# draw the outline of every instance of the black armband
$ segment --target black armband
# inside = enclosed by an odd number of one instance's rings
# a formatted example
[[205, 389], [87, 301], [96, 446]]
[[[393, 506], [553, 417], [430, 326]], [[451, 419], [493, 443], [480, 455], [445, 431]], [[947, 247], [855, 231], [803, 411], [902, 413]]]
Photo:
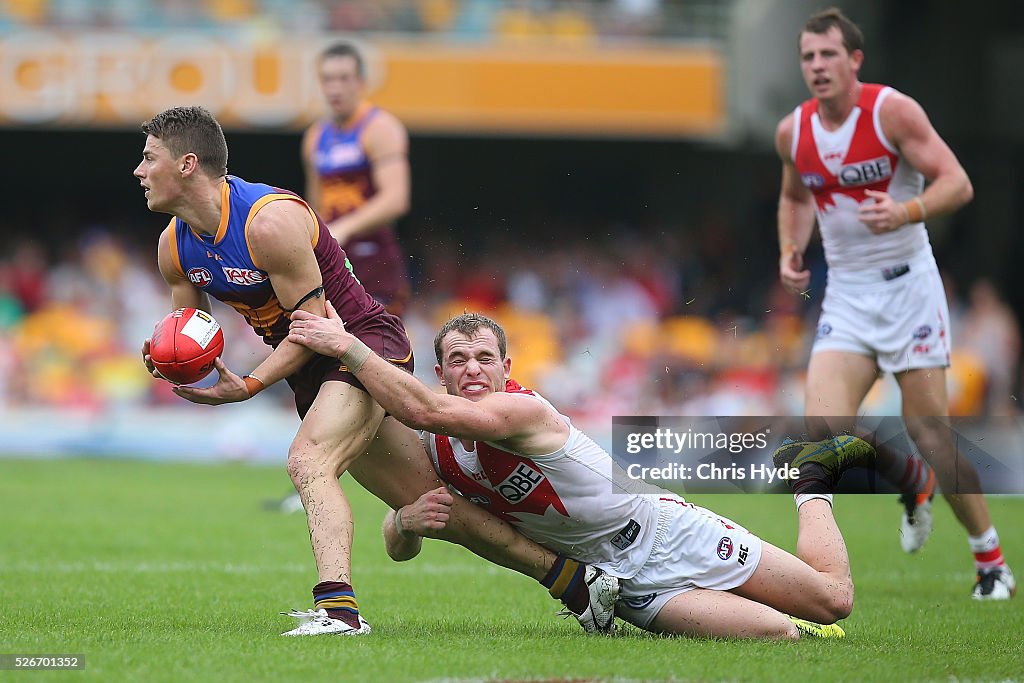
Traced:
[[301, 298], [292, 309], [284, 308], [285, 313], [290, 313], [300, 308], [303, 304], [312, 299], [321, 297], [324, 293], [324, 289], [322, 285], [312, 290]]

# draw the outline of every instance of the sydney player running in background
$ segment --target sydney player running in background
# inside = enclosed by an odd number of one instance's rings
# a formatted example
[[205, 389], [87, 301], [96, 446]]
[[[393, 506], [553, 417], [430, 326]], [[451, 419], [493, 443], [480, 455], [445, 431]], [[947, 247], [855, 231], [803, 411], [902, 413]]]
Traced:
[[[1005, 599], [1014, 595], [1015, 581], [1004, 560], [975, 469], [958, 453], [949, 427], [945, 368], [949, 366], [950, 332], [946, 298], [923, 220], [953, 212], [973, 198], [972, 186], [963, 168], [916, 101], [887, 86], [862, 83], [857, 76], [864, 60], [863, 37], [858, 27], [838, 10], [832, 9], [813, 15], [799, 35], [801, 73], [812, 96], [778, 124], [775, 142], [783, 167], [778, 219], [780, 280], [794, 293], [806, 292], [811, 277], [802, 260], [817, 219], [828, 265], [828, 280], [807, 375], [805, 409], [809, 427], [835, 432], [846, 431], [879, 372], [893, 372], [901, 389], [903, 414], [909, 436], [934, 471], [958, 520], [967, 530], [977, 569], [975, 599]], [[903, 549], [912, 552], [923, 546], [931, 527], [930, 497], [935, 480], [916, 455], [907, 457], [879, 448], [878, 469], [904, 493]]]

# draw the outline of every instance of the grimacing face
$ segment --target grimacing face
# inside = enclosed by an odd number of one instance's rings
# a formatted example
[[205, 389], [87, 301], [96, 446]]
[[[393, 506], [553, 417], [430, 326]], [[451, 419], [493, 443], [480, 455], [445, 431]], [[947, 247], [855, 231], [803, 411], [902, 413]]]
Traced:
[[842, 33], [838, 27], [831, 27], [825, 35], [804, 31], [800, 37], [800, 61], [803, 78], [811, 94], [820, 100], [825, 100], [837, 97], [848, 91], [852, 82], [856, 79], [864, 54], [859, 50], [849, 53], [843, 43]]
[[327, 104], [335, 118], [342, 119], [349, 117], [355, 110], [363, 96], [364, 80], [359, 74], [356, 59], [351, 56], [329, 56], [323, 59], [319, 66], [319, 77], [321, 89]]
[[510, 375], [511, 359], [501, 358], [497, 339], [490, 328], [479, 328], [471, 338], [456, 331], [449, 332], [441, 342], [443, 365], [435, 365], [435, 372], [448, 393], [475, 401], [495, 392], [504, 391], [505, 381]]

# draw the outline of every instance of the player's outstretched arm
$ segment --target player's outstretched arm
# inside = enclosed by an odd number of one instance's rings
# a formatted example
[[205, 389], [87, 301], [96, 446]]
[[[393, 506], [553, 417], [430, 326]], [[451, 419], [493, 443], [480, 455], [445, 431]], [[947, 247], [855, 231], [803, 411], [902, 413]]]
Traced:
[[339, 358], [360, 380], [371, 394], [389, 413], [408, 426], [453, 437], [481, 441], [499, 441], [515, 439], [524, 453], [550, 453], [562, 445], [567, 435], [567, 427], [557, 414], [541, 402], [524, 396], [495, 392], [478, 401], [472, 401], [458, 396], [436, 393], [416, 378], [374, 354], [356, 338], [345, 330], [342, 322], [328, 301], [327, 307], [328, 319], [302, 311], [293, 312], [288, 339], [321, 354]]

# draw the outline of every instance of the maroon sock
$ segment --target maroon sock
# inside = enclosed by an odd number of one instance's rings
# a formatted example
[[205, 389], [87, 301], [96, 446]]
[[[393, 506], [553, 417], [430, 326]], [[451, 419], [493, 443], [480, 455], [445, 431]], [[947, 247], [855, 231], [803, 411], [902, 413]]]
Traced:
[[589, 605], [590, 598], [588, 589], [585, 580], [586, 565], [565, 557], [559, 556], [548, 573], [541, 581], [542, 585], [548, 588], [552, 597], [560, 600], [574, 613], [578, 615], [583, 613]]

